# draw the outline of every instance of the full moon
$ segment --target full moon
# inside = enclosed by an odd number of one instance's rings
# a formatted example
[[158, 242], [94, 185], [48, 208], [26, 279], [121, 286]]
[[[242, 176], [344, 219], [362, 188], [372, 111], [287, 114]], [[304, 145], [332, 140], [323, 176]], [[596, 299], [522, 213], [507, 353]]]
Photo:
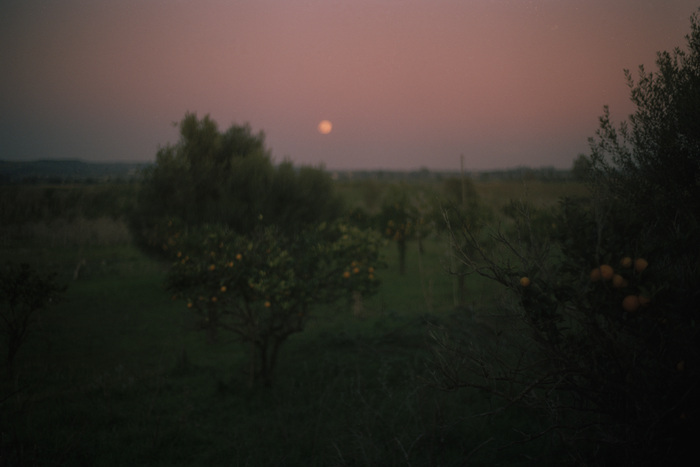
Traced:
[[332, 130], [332, 123], [328, 120], [322, 120], [318, 125], [318, 129], [319, 133], [324, 134], [329, 134]]

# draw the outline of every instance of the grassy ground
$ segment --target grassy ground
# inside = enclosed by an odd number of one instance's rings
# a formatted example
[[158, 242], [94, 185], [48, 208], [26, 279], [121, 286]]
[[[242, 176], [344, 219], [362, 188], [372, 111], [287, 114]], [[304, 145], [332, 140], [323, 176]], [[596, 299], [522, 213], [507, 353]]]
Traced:
[[101, 241], [99, 235], [94, 242], [48, 244], [39, 237], [23, 243], [9, 237], [2, 245], [0, 260], [28, 261], [39, 269], [57, 271], [62, 282], [68, 284], [66, 300], [42, 313], [27, 344], [19, 351], [16, 375], [0, 380], [0, 465], [417, 465], [518, 465], [545, 464], [553, 449], [544, 442], [518, 445], [517, 427], [537, 424], [537, 416], [517, 410], [492, 416], [476, 416], [492, 409], [492, 401], [474, 390], [443, 392], [430, 383], [430, 326], [473, 326], [472, 338], [489, 342], [494, 337], [478, 315], [487, 313], [500, 290], [477, 278], [467, 282], [467, 294], [474, 318], [454, 308], [453, 279], [445, 273], [447, 259], [442, 241], [428, 242], [425, 254], [419, 257], [415, 243], [410, 245], [405, 276], [398, 273], [396, 245], [388, 244], [384, 251], [389, 268], [380, 272], [384, 284], [376, 296], [366, 299], [359, 315], [345, 302], [319, 310], [304, 332], [291, 337], [281, 354], [275, 384], [270, 389], [248, 388], [246, 374], [247, 350], [224, 334], [215, 342], [208, 341], [182, 303], [172, 301], [162, 288], [166, 266], [147, 258], [128, 243]]
[[[162, 289], [163, 267], [129, 247], [85, 247], [80, 254], [88, 259], [83, 273], [73, 281], [74, 250], [35, 250], [34, 261], [56, 269], [70, 283], [65, 301], [42, 314], [30, 340], [20, 352], [18, 370], [13, 380], [2, 382], [2, 460], [12, 465], [193, 465], [400, 465], [409, 460], [415, 465], [458, 465], [485, 440], [484, 431], [503, 434], [497, 445], [507, 442], [508, 421], [470, 417], [488, 408], [488, 402], [474, 392], [445, 393], [427, 384], [428, 323], [446, 322], [452, 315], [449, 277], [440, 275], [440, 254], [424, 257], [424, 282], [432, 282], [433, 299], [424, 297], [415, 254], [409, 256], [407, 276], [400, 276], [391, 268], [385, 272], [386, 286], [379, 295], [366, 301], [363, 313], [356, 317], [348, 303], [320, 311], [304, 333], [292, 337], [283, 351], [275, 385], [268, 390], [249, 390], [245, 373], [246, 351], [225, 336], [213, 343], [207, 341], [181, 303], [171, 301]], [[489, 450], [489, 444], [473, 453], [472, 459], [490, 465], [493, 458], [516, 460], [518, 456]], [[392, 267], [393, 247], [385, 250]], [[23, 250], [5, 256], [25, 255]]]

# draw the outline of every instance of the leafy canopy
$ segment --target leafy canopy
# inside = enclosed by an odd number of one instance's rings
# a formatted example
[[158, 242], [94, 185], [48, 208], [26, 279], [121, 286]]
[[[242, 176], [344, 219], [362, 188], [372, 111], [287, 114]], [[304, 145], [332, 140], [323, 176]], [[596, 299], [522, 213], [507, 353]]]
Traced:
[[261, 225], [275, 225], [285, 233], [298, 232], [311, 223], [333, 219], [339, 214], [341, 206], [339, 199], [333, 192], [332, 180], [321, 168], [303, 167], [297, 170], [289, 160], [274, 166], [262, 132], [254, 134], [249, 126], [233, 125], [223, 133], [208, 115], [199, 120], [195, 113], [188, 113], [179, 124], [180, 138], [176, 144], [164, 146], [158, 150], [155, 164], [145, 172], [137, 204], [132, 216], [132, 229], [142, 245], [161, 250], [164, 240], [158, 232], [158, 227], [162, 228], [165, 221], [175, 219], [190, 227], [208, 224], [219, 224], [240, 233], [250, 232]]

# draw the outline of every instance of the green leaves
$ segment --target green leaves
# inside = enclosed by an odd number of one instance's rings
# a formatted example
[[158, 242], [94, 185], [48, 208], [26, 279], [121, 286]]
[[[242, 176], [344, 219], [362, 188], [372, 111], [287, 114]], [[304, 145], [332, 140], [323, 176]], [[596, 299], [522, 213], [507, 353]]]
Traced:
[[0, 332], [6, 340], [7, 348], [6, 360], [10, 372], [16, 355], [25, 340], [34, 316], [37, 312], [60, 299], [66, 288], [56, 283], [56, 274], [40, 274], [26, 264], [17, 265], [9, 264], [0, 273]]
[[224, 225], [242, 234], [247, 234], [262, 226], [274, 225], [287, 234], [295, 234], [316, 223], [335, 219], [341, 214], [340, 198], [334, 194], [332, 180], [322, 169], [307, 167], [295, 168], [289, 160], [274, 166], [262, 132], [254, 134], [248, 125], [233, 125], [223, 133], [219, 131], [217, 124], [207, 116], [199, 120], [195, 114], [188, 113], [179, 124], [180, 138], [177, 144], [165, 146], [158, 151], [155, 165], [145, 172], [136, 208], [131, 215], [131, 227], [137, 241], [146, 249], [158, 252], [165, 238], [153, 238], [159, 236], [160, 218], [178, 219], [188, 227], [216, 224]]
[[[248, 234], [240, 234], [223, 226], [207, 225], [191, 230], [182, 236], [172, 235], [177, 241], [172, 247], [173, 263], [165, 284], [175, 298], [184, 300], [188, 307], [201, 317], [203, 327], [212, 331], [223, 329], [235, 333], [242, 341], [254, 344], [259, 351], [261, 359], [273, 358], [282, 342], [293, 333], [302, 331], [310, 314], [319, 303], [330, 303], [358, 292], [364, 295], [375, 293], [379, 285], [375, 269], [381, 266], [378, 255], [380, 240], [378, 235], [370, 231], [333, 223], [310, 227], [295, 235], [290, 235], [275, 226], [261, 226]], [[271, 372], [271, 362], [266, 360], [261, 367]]]

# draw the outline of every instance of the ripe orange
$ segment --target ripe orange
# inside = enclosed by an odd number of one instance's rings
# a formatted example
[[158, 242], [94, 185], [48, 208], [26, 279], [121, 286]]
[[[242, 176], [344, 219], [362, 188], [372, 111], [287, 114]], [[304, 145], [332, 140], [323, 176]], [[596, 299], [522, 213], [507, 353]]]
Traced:
[[626, 287], [628, 285], [628, 281], [625, 278], [618, 274], [615, 274], [612, 279], [612, 281], [613, 287], [618, 288]]
[[625, 257], [620, 260], [620, 266], [624, 268], [630, 268], [632, 265], [632, 258], [630, 257]]
[[226, 292], [227, 288], [226, 286], [221, 286], [220, 291], [222, 292]]
[[353, 270], [353, 273], [356, 274], [360, 272], [360, 269], [357, 267], [356, 266]]
[[268, 301], [266, 301], [264, 305], [267, 308], [271, 307], [271, 303]]
[[600, 269], [601, 277], [605, 280], [610, 280], [613, 278], [614, 272], [613, 268], [606, 264], [602, 264], [604, 265], [601, 265], [599, 269]]
[[642, 258], [637, 258], [634, 262], [634, 268], [636, 272], [640, 273], [644, 271], [648, 266], [648, 261]]
[[627, 295], [623, 300], [622, 305], [623, 309], [629, 312], [633, 312], [640, 308], [640, 304], [639, 297], [635, 295]]
[[350, 273], [349, 271], [345, 271], [343, 274], [344, 279], [345, 278], [349, 278], [350, 277]]
[[520, 280], [520, 285], [523, 287], [527, 287], [529, 286], [531, 282], [529, 278], [527, 277], [522, 277]]
[[593, 268], [590, 274], [590, 278], [592, 282], [596, 282], [600, 280], [601, 278], [601, 273], [600, 268]]

